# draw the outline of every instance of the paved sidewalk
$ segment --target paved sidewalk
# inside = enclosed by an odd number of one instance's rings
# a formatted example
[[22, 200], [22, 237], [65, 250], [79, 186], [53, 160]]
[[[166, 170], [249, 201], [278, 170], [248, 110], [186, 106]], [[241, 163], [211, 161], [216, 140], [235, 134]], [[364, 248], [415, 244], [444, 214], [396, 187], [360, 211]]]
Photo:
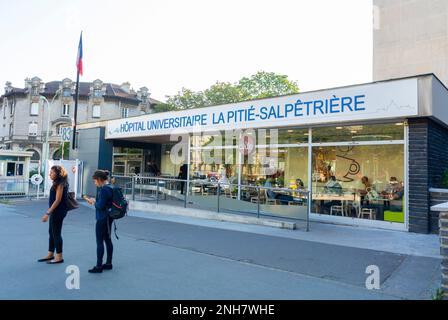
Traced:
[[[172, 216], [132, 212], [133, 216], [145, 214], [146, 218], [129, 217], [118, 222], [120, 240], [114, 242], [115, 247], [114, 270], [97, 275], [88, 274], [87, 270], [95, 263], [94, 211], [84, 206], [70, 213], [65, 222], [63, 232], [66, 264], [51, 266], [34, 262], [46, 252], [48, 225], [38, 221], [46, 207], [45, 201], [24, 201], [11, 206], [0, 205], [0, 240], [3, 245], [0, 251], [1, 264], [0, 269], [0, 298], [5, 299], [247, 299], [430, 299], [439, 283], [440, 261], [435, 254], [434, 237], [422, 235], [315, 224], [310, 233], [257, 226], [252, 226]], [[371, 291], [365, 289], [365, 268], [372, 264], [379, 265], [381, 272], [381, 290]], [[79, 266], [81, 273], [81, 290], [66, 290], [65, 285], [65, 267], [71, 264]], [[372, 250], [375, 245], [368, 243], [366, 233], [375, 235], [369, 239], [400, 242], [387, 246], [380, 243], [379, 250]], [[422, 241], [427, 243], [421, 247], [432, 246], [426, 250], [411, 245]], [[356, 239], [357, 233], [364, 236], [352, 246], [346, 245]], [[331, 244], [331, 232], [336, 240]]]

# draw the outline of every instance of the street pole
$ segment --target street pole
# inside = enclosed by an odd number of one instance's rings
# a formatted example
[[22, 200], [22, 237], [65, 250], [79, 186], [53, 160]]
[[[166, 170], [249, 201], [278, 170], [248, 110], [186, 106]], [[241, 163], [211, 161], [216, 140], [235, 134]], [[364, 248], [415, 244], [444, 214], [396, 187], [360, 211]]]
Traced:
[[49, 174], [48, 173], [47, 167], [48, 163], [47, 164], [49, 157], [49, 151], [50, 147], [49, 143], [49, 139], [50, 123], [51, 115], [50, 110], [51, 112], [51, 107], [62, 89], [58, 89], [55, 93], [55, 94], [50, 103], [49, 102], [46, 97], [42, 96], [40, 96], [40, 100], [41, 98], [47, 105], [47, 119], [46, 130], [45, 147], [45, 151], [43, 159], [42, 167], [46, 168], [45, 169], [45, 175]]

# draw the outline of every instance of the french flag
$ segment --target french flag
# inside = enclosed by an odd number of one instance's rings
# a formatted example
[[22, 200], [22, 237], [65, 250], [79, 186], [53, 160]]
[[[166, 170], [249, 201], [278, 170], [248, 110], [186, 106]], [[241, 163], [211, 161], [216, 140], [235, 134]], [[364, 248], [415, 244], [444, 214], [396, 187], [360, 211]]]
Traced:
[[78, 74], [83, 75], [83, 60], [82, 62], [83, 57], [83, 53], [82, 38], [82, 32], [81, 32], [78, 49], [78, 53], [76, 63]]

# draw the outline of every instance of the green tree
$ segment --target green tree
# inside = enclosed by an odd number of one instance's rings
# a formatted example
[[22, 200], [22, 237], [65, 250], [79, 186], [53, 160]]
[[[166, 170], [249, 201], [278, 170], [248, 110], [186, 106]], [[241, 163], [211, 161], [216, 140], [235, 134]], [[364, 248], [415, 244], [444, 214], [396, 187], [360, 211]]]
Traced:
[[244, 98], [240, 89], [240, 88], [230, 83], [221, 82], [217, 82], [209, 88], [204, 91], [204, 96], [207, 106], [213, 105], [217, 105], [229, 103], [233, 103], [238, 102], [244, 100]]
[[288, 79], [287, 75], [281, 75], [270, 72], [260, 71], [248, 78], [244, 76], [238, 83], [238, 87], [241, 93], [245, 100], [253, 99], [266, 98], [283, 95], [298, 93], [299, 89], [297, 83]]
[[206, 105], [204, 94], [203, 92], [195, 92], [191, 90], [186, 88], [182, 88], [182, 91], [177, 94], [173, 96], [169, 96], [166, 103], [171, 106], [176, 110], [181, 110], [195, 108], [202, 107]]
[[175, 111], [176, 109], [173, 105], [166, 103], [159, 103], [161, 104], [156, 104], [153, 109], [153, 112], [156, 113], [172, 111]]
[[271, 72], [260, 71], [249, 77], [244, 77], [236, 83], [221, 82], [217, 82], [207, 89], [203, 91], [196, 92], [187, 88], [183, 88], [177, 95], [167, 96], [167, 103], [159, 104], [154, 108], [154, 112], [160, 112], [176, 110], [183, 110], [208, 106], [240, 102], [255, 99], [273, 97], [282, 95], [298, 93], [299, 89], [297, 83], [288, 79], [287, 75], [281, 75]]

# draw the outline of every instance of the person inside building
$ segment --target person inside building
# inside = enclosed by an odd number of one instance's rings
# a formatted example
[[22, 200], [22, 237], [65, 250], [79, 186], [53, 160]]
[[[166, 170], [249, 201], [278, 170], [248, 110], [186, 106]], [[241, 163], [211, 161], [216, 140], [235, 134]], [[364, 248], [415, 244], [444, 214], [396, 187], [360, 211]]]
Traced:
[[[273, 199], [278, 200], [279, 203], [283, 205], [287, 205], [292, 202], [294, 202], [297, 200], [292, 196], [294, 195], [282, 192], [275, 192], [274, 190], [270, 189], [266, 189], [266, 194], [269, 199]], [[273, 187], [273, 182], [275, 181], [273, 177], [268, 177], [265, 182], [264, 187], [271, 188]], [[300, 181], [302, 180], [298, 179], [296, 179]], [[302, 185], [303, 187], [303, 183], [302, 181]]]
[[367, 196], [371, 191], [373, 188], [371, 183], [370, 182], [368, 177], [367, 176], [363, 176], [361, 179], [361, 185], [357, 191], [360, 197], [361, 201], [362, 204], [366, 205], [370, 204], [368, 202]]
[[[324, 189], [325, 193], [332, 194], [341, 194], [342, 192], [342, 187], [340, 183], [339, 183], [334, 175], [333, 175], [331, 176], [330, 176], [329, 180], [325, 185]], [[323, 206], [324, 213], [330, 213], [330, 211], [331, 207], [337, 205], [341, 206], [341, 201], [337, 200], [332, 200], [330, 201], [326, 201]]]
[[148, 166], [148, 174], [151, 176], [160, 176], [161, 173], [157, 165], [154, 161], [150, 161], [149, 165]]
[[391, 177], [388, 185], [382, 193], [382, 195], [386, 196], [392, 200], [398, 200], [402, 198], [404, 189], [403, 187], [403, 183], [400, 183], [396, 177]]
[[[178, 179], [183, 180], [187, 180], [188, 174], [188, 166], [187, 164], [183, 164], [179, 169]], [[180, 182], [181, 194], [184, 194], [185, 185], [185, 181], [182, 181]]]
[[330, 193], [341, 193], [342, 191], [342, 187], [340, 183], [339, 183], [334, 175], [331, 175], [327, 183], [325, 185], [325, 192]]

